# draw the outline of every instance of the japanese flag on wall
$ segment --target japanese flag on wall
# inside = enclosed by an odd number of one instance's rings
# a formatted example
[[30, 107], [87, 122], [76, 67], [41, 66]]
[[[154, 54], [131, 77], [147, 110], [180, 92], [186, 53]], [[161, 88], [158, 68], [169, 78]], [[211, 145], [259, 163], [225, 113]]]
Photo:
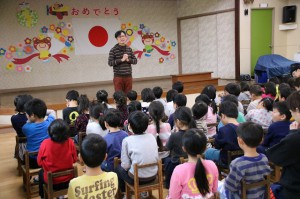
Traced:
[[117, 42], [114, 36], [116, 31], [120, 30], [120, 21], [116, 19], [112, 18], [99, 19], [97, 18], [73, 18], [72, 21], [75, 43], [75, 55], [102, 54], [107, 54], [110, 50]]

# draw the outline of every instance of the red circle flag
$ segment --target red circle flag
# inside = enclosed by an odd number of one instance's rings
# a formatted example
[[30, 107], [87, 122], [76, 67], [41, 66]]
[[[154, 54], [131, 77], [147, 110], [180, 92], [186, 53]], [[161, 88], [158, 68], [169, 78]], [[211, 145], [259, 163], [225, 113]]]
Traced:
[[101, 26], [95, 26], [91, 28], [88, 35], [89, 39], [89, 40], [91, 43], [93, 45], [97, 47], [101, 47], [105, 45], [108, 41], [108, 34], [106, 30]]

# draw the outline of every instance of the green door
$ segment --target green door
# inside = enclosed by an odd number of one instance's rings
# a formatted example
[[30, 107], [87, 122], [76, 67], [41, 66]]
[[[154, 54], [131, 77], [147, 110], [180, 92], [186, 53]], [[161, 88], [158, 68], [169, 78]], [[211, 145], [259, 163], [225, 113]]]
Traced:
[[251, 74], [254, 75], [254, 68], [259, 57], [263, 55], [272, 54], [272, 46], [273, 48], [272, 40], [272, 36], [273, 10], [271, 9], [253, 9], [251, 12]]

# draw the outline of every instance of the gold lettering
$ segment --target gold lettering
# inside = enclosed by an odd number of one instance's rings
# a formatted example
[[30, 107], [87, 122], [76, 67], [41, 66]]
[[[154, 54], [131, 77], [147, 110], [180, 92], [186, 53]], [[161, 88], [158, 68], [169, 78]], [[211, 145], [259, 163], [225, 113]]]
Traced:
[[110, 180], [106, 180], [104, 183], [104, 189], [110, 186]]
[[89, 188], [89, 193], [92, 193], [93, 192], [93, 188], [96, 187], [94, 185], [90, 185]]
[[80, 194], [80, 186], [76, 186], [75, 189], [75, 195], [77, 198]]
[[112, 197], [113, 195], [112, 196], [113, 192], [114, 191], [110, 190], [107, 192], [108, 197]]

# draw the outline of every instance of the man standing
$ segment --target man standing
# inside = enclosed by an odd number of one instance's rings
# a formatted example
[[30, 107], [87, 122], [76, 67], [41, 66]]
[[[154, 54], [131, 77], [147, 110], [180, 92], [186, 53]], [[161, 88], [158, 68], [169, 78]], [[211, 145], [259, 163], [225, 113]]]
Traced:
[[116, 38], [118, 42], [110, 51], [108, 61], [109, 66], [113, 66], [114, 78], [113, 80], [115, 91], [122, 91], [126, 94], [129, 90], [132, 90], [132, 69], [131, 64], [137, 64], [137, 60], [131, 48], [127, 46], [126, 45], [127, 37], [126, 39], [126, 34], [124, 31], [120, 30], [115, 33], [115, 38]]

